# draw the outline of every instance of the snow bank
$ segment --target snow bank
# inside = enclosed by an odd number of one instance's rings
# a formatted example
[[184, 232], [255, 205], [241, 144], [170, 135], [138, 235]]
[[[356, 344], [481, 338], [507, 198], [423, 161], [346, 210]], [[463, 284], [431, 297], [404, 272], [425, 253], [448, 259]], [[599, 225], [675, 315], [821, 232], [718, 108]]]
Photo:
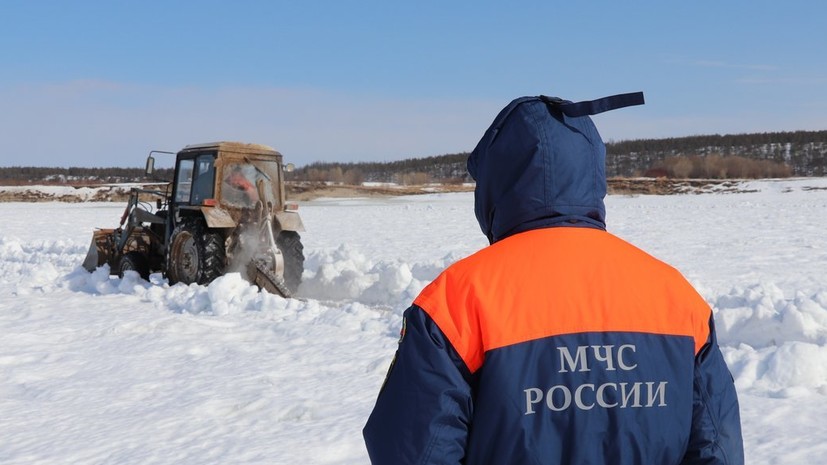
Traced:
[[423, 264], [410, 264], [400, 261], [374, 261], [367, 258], [364, 254], [350, 246], [343, 245], [333, 251], [325, 252], [310, 252], [305, 264], [306, 268], [299, 296], [322, 300], [355, 300], [366, 304], [396, 308], [408, 305], [430, 281], [434, 279], [442, 270], [460, 257], [450, 254], [438, 260]]
[[735, 288], [728, 294], [717, 297], [714, 303], [719, 340], [723, 344], [746, 344], [758, 348], [777, 346], [785, 342], [801, 342], [827, 346], [827, 290], [821, 290], [812, 295], [807, 295], [800, 291], [793, 299], [787, 299], [778, 287], [770, 283]]
[[768, 395], [785, 397], [812, 392], [827, 394], [827, 290], [820, 290], [811, 295], [800, 292], [792, 299], [787, 299], [778, 287], [770, 283], [735, 288], [728, 294], [715, 298], [716, 322], [720, 344], [726, 348], [727, 361], [740, 389]]
[[[35, 186], [2, 186], [1, 191], [24, 196], [27, 195], [36, 198], [46, 199], [44, 198], [65, 199], [71, 198], [79, 201], [87, 201], [93, 199], [101, 190], [101, 188], [78, 187], [55, 185], [37, 185]], [[107, 186], [106, 190], [111, 189]]]
[[25, 202], [38, 201], [84, 202], [122, 200], [128, 196], [131, 188], [150, 186], [149, 184], [122, 183], [124, 184], [108, 184], [95, 187], [77, 187], [61, 185], [4, 186], [0, 186], [0, 198], [13, 201], [21, 201]]

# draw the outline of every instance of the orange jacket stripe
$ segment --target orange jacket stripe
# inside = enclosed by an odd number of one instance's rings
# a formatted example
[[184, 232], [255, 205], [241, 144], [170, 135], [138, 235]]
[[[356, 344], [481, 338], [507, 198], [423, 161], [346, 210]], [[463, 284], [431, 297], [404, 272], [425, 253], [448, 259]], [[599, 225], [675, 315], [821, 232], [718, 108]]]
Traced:
[[587, 332], [634, 332], [692, 337], [696, 354], [708, 340], [710, 308], [678, 271], [609, 233], [597, 229], [559, 227], [528, 231], [500, 241], [453, 265], [422, 291], [414, 303], [425, 310], [447, 337], [472, 372], [481, 367], [486, 351], [550, 336]]

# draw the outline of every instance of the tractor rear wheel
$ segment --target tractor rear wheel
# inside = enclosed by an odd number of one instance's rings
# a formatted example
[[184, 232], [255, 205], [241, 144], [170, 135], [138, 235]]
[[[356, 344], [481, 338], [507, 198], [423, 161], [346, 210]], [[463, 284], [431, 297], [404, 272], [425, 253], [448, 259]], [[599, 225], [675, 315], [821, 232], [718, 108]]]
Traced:
[[141, 252], [133, 251], [121, 257], [118, 266], [118, 276], [122, 279], [126, 271], [134, 271], [138, 273], [143, 280], [148, 280], [149, 276], [149, 267], [147, 259]]
[[193, 283], [202, 284], [207, 284], [223, 274], [226, 264], [226, 252], [223, 236], [219, 233], [208, 229], [202, 220], [187, 220], [175, 228], [171, 236], [167, 262], [167, 275], [171, 285], [179, 282], [187, 284]]

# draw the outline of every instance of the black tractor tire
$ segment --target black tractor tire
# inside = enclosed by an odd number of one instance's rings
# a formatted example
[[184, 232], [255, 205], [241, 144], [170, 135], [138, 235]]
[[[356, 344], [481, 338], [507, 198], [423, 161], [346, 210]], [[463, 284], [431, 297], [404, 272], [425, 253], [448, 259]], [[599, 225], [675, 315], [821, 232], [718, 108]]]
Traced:
[[167, 258], [167, 276], [171, 285], [179, 282], [187, 284], [195, 283], [200, 284], [208, 284], [224, 273], [227, 263], [224, 237], [221, 233], [208, 229], [203, 220], [197, 219], [193, 219], [185, 221], [174, 229], [170, 239], [170, 245]]
[[305, 258], [303, 254], [303, 246], [299, 234], [293, 231], [281, 231], [276, 239], [276, 244], [282, 254], [284, 262], [284, 278], [285, 284], [291, 294], [295, 294], [301, 283]]
[[126, 271], [136, 271], [143, 280], [148, 280], [149, 276], [149, 267], [147, 258], [143, 253], [136, 251], [132, 251], [122, 256], [119, 261], [118, 268], [118, 276], [122, 279]]

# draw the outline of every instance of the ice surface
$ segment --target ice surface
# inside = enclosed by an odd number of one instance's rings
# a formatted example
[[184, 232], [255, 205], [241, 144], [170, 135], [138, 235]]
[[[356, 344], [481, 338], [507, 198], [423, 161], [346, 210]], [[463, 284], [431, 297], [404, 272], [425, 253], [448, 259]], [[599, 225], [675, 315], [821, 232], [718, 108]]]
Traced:
[[[168, 285], [158, 273], [145, 282], [132, 272], [117, 280], [103, 268], [90, 275], [80, 268], [94, 227], [115, 227], [124, 205], [100, 203], [0, 204], [0, 438], [0, 463], [7, 464], [177, 464], [364, 464], [367, 460], [360, 433], [397, 344], [401, 313], [419, 291], [447, 265], [487, 245], [473, 216], [473, 193], [374, 199], [329, 199], [303, 203], [300, 210], [308, 231], [302, 235], [308, 262], [299, 299], [288, 300], [257, 291], [237, 274], [224, 275], [209, 286]], [[720, 341], [739, 390], [749, 464], [822, 463], [827, 452], [827, 302], [827, 179], [749, 182], [751, 193], [666, 196], [611, 196], [607, 200], [609, 230], [677, 267], [693, 282], [715, 311]]]

